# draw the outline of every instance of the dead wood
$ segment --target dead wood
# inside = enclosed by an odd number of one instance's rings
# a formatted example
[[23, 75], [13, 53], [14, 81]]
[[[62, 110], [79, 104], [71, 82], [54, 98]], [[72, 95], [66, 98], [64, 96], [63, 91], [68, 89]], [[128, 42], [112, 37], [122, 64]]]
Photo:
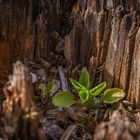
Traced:
[[[135, 105], [139, 111], [140, 101], [140, 22], [140, 0], [33, 0], [11, 0], [0, 0], [0, 69], [0, 86], [4, 84], [3, 79], [7, 79], [7, 75], [11, 69], [11, 64], [17, 60], [22, 60], [25, 62], [37, 60], [47, 57], [47, 61], [50, 62], [50, 54], [55, 57], [55, 53], [65, 56], [66, 61], [66, 65], [70, 67], [70, 71], [72, 71], [74, 78], [78, 78], [79, 73], [84, 66], [88, 66], [93, 81], [92, 85], [96, 82], [106, 81], [108, 87], [121, 87], [127, 94], [126, 100], [130, 101], [130, 105]], [[12, 137], [13, 139], [21, 137], [26, 140], [26, 136], [31, 139], [34, 138], [39, 138], [39, 115], [33, 101], [33, 93], [28, 72], [26, 68], [18, 62], [14, 67], [13, 75], [5, 86], [4, 89], [6, 100], [3, 107], [3, 111], [0, 118], [0, 133], [4, 134], [3, 138], [7, 139]], [[130, 122], [122, 117], [117, 117], [125, 121], [123, 122], [113, 118], [112, 119], [114, 127], [110, 125], [111, 121], [99, 127], [99, 131], [102, 130], [106, 133], [102, 138], [98, 134], [94, 136], [98, 140], [108, 137], [127, 139], [138, 139], [140, 135], [135, 135], [131, 129]], [[55, 60], [54, 65], [44, 64], [44, 68], [51, 71], [50, 72], [55, 78], [57, 74], [57, 69], [53, 66], [59, 64]], [[45, 70], [40, 70], [38, 74], [42, 71], [43, 75], [42, 78], [44, 78]], [[56, 87], [55, 91], [59, 90], [59, 83]], [[124, 134], [117, 129], [117, 127], [123, 130]], [[66, 85], [63, 84], [63, 90], [66, 90]], [[129, 138], [127, 138], [123, 135], [127, 133]], [[139, 114], [137, 120], [139, 125]], [[64, 83], [65, 79], [60, 81]], [[64, 61], [62, 56], [61, 62]], [[46, 81], [46, 78], [41, 81]]]
[[28, 71], [28, 69], [20, 62], [18, 62], [14, 64], [14, 67], [12, 76], [10, 76], [9, 80], [4, 87], [4, 91], [6, 98], [6, 99], [3, 104], [3, 118], [5, 123], [3, 126], [3, 130], [8, 140], [11, 139], [29, 140], [33, 139], [35, 140], [44, 139], [43, 133], [40, 127], [39, 126], [39, 113], [34, 103], [33, 98], [33, 92], [31, 80], [31, 76]]
[[76, 127], [76, 125], [70, 125], [65, 132], [65, 134], [64, 132], [60, 139], [61, 140], [69, 140], [72, 133]]
[[60, 77], [62, 89], [62, 91], [68, 91], [68, 83], [66, 75], [64, 70], [61, 65], [60, 67], [59, 65], [58, 69]]
[[[98, 83], [101, 79], [107, 82], [108, 87], [118, 86], [124, 89], [128, 94], [128, 100], [132, 102], [139, 102], [134, 98], [139, 96], [138, 90], [140, 87], [139, 80], [139, 51], [138, 47], [139, 41], [139, 31], [140, 23], [139, 25], [140, 13], [139, 15], [140, 4], [139, 0], [89, 0], [84, 1], [82, 0], [56, 0], [52, 1], [46, 0], [27, 0], [18, 2], [17, 0], [9, 1], [0, 1], [0, 10], [1, 14], [0, 19], [0, 66], [0, 71], [2, 75], [10, 70], [11, 62], [18, 60], [28, 61], [29, 60], [38, 60], [43, 57], [49, 56], [49, 52], [63, 53], [66, 59], [67, 65], [71, 65], [72, 70], [78, 65], [81, 64], [90, 68], [91, 77]], [[99, 76], [98, 70], [100, 66], [104, 66], [101, 78], [95, 78]]]
[[109, 122], [105, 122], [99, 125], [96, 130], [94, 138], [94, 140], [139, 140], [140, 138], [140, 133], [139, 129], [136, 128], [134, 123], [129, 120], [129, 118], [125, 117], [123, 113], [119, 111], [115, 111], [112, 116]]

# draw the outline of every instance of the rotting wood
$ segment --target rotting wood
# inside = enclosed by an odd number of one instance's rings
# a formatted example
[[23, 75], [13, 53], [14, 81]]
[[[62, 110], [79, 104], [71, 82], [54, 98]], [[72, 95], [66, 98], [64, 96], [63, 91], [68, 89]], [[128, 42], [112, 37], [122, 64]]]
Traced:
[[139, 108], [140, 106], [140, 27], [137, 33], [135, 43], [134, 52], [132, 60], [131, 70], [130, 77], [130, 81], [128, 95], [128, 100], [135, 102], [137, 107]]
[[135, 128], [133, 122], [130, 121], [129, 118], [125, 117], [124, 114], [119, 111], [115, 111], [112, 116], [109, 122], [105, 122], [100, 124], [97, 128], [95, 133], [94, 140], [139, 140], [140, 138], [140, 134], [139, 130]]
[[[134, 80], [133, 76], [139, 75], [139, 64], [135, 65], [135, 62], [139, 63], [139, 56], [136, 51], [139, 43], [138, 31], [140, 27], [139, 21], [140, 17], [140, 1], [138, 0], [88, 0], [68, 0], [62, 1], [56, 0], [52, 1], [44, 0], [40, 0], [33, 2], [30, 0], [21, 1], [13, 0], [13, 2], [9, 1], [2, 1], [0, 4], [0, 11], [1, 13], [0, 20], [0, 73], [2, 76], [10, 70], [11, 70], [11, 63], [19, 59], [24, 61], [33, 60], [37, 60], [48, 55], [52, 51], [59, 53], [64, 53], [68, 65], [71, 65], [71, 69], [73, 69], [78, 65], [90, 67], [91, 77], [95, 78], [97, 75], [98, 68], [104, 64], [102, 81], [103, 80], [107, 82], [108, 87], [114, 86], [123, 88], [128, 94], [128, 100], [132, 102], [138, 102], [135, 98], [139, 96], [138, 91], [140, 87], [138, 80]], [[95, 58], [92, 65], [90, 59]], [[60, 47], [60, 50], [56, 50]]]
[[68, 126], [68, 127], [61, 137], [60, 140], [69, 140], [72, 133], [76, 127], [76, 125], [72, 125]]
[[3, 115], [0, 119], [3, 117], [3, 119], [5, 122], [3, 126], [1, 126], [3, 129], [3, 131], [1, 135], [7, 135], [5, 136], [9, 139], [13, 138], [14, 139], [18, 139], [22, 140], [22, 139], [26, 140], [35, 139], [42, 140], [46, 139], [44, 134], [43, 133], [43, 129], [40, 128], [39, 124], [39, 120], [40, 116], [38, 111], [34, 103], [33, 98], [34, 98], [31, 80], [31, 76], [28, 71], [21, 62], [18, 62], [14, 64], [14, 66], [13, 73], [9, 80], [4, 87], [4, 91], [6, 98], [6, 99], [3, 104]]
[[14, 0], [12, 1], [4, 1], [0, 2], [0, 14], [1, 12], [0, 21], [0, 72], [2, 73], [6, 70], [11, 70], [11, 64], [17, 60], [21, 60], [25, 62], [28, 62], [28, 60], [37, 60], [41, 58], [42, 57], [46, 57], [51, 51], [55, 51], [56, 48], [58, 44], [63, 44], [61, 42], [64, 35], [69, 33], [72, 26], [71, 19], [71, 15], [72, 7], [76, 1], [64, 1], [56, 0], [52, 1], [44, 0], [34, 0], [36, 1], [28, 0], [24, 0], [16, 1], [18, 0]]
[[[114, 86], [123, 88], [128, 94], [127, 98], [132, 104], [135, 103], [139, 109], [140, 99], [140, 55], [140, 38], [139, 40], [140, 32], [140, 26], [139, 22], [140, 16], [140, 1], [138, 0], [71, 0], [75, 3], [70, 3], [70, 0], [51, 0], [53, 1], [45, 0], [37, 0], [33, 2], [32, 0], [19, 0], [8, 1], [0, 0], [0, 10], [1, 14], [0, 19], [0, 73], [3, 78], [11, 69], [11, 64], [18, 59], [23, 60], [21, 61], [35, 60], [48, 56], [49, 52], [53, 51], [60, 54], [64, 53], [68, 66], [70, 65], [71, 69], [75, 69], [80, 65], [79, 71], [84, 66], [89, 67], [91, 76], [95, 79], [98, 75], [98, 69], [104, 65], [103, 70], [103, 77], [99, 78], [96, 82], [100, 82], [102, 80], [107, 81], [108, 87]], [[14, 121], [12, 122], [7, 121], [9, 128], [19, 127], [14, 125], [25, 125], [25, 129], [27, 121], [23, 120], [23, 124], [14, 122], [22, 119], [21, 114], [25, 112], [24, 116], [33, 112], [28, 108], [34, 108], [34, 104], [32, 102], [32, 97], [28, 99], [27, 96], [23, 96], [27, 102], [22, 102], [22, 97], [19, 97], [17, 93], [32, 89], [26, 89], [22, 88], [15, 88], [15, 84], [11, 85], [7, 84], [5, 91], [7, 98], [5, 102], [5, 116], [12, 118]], [[33, 133], [38, 134], [38, 127], [34, 126], [39, 124], [33, 121]], [[123, 129], [133, 134], [130, 128], [126, 128], [126, 124], [121, 122]], [[120, 119], [114, 122], [117, 129], [119, 122], [123, 118], [119, 117]], [[10, 103], [6, 102], [9, 100], [13, 104], [13, 108], [6, 107]], [[17, 128], [9, 133], [10, 137], [14, 135]], [[26, 82], [23, 82], [22, 86], [26, 86]], [[14, 81], [19, 86], [20, 82]], [[140, 124], [136, 123], [138, 129]], [[113, 131], [115, 134], [120, 131]], [[25, 110], [25, 106], [27, 106], [27, 111]], [[137, 119], [139, 122], [139, 114]], [[106, 124], [108, 125], [110, 130], [110, 124]], [[4, 131], [0, 129], [0, 133]], [[19, 115], [14, 115], [18, 112]], [[2, 125], [3, 127], [5, 122], [4, 121]], [[76, 69], [74, 73], [76, 76]], [[0, 117], [0, 124], [2, 121]], [[19, 76], [17, 80], [20, 80]], [[36, 107], [35, 109], [35, 115], [36, 113]]]
[[[139, 12], [140, 3], [138, 0], [134, 1], [130, 0], [126, 1], [127, 0], [117, 0], [119, 1], [111, 0], [104, 1], [94, 0], [89, 0], [85, 1], [79, 0], [77, 3], [79, 9], [73, 14], [74, 20], [73, 28], [69, 35], [65, 36], [65, 42], [64, 53], [67, 60], [67, 63], [72, 65], [72, 68], [75, 68], [77, 65], [82, 64], [82, 66], [89, 66], [92, 79], [95, 79], [97, 75], [96, 72], [101, 65], [104, 65], [103, 72], [103, 76], [102, 80], [107, 82], [107, 87], [120, 87], [125, 90], [129, 97], [127, 99], [132, 102], [138, 102], [140, 101], [135, 101], [136, 95], [139, 96], [138, 91], [140, 85], [138, 81], [134, 80], [133, 76], [139, 75], [138, 68], [139, 70], [139, 55], [135, 56], [138, 48], [136, 44], [138, 44], [139, 40], [138, 34], [138, 30], [140, 27], [139, 21], [140, 17]], [[92, 58], [97, 59], [91, 64]], [[138, 64], [134, 64], [135, 61]]]

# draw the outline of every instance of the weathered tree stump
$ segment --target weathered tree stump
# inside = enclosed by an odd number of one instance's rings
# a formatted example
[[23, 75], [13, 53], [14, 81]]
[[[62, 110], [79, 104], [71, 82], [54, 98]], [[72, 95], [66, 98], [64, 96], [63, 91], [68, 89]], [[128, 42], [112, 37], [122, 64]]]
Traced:
[[[139, 26], [140, 28], [139, 19], [140, 18], [139, 11], [140, 5], [139, 1], [135, 1], [129, 0], [130, 1], [122, 0], [117, 1], [113, 0], [102, 1], [96, 0], [88, 0], [83, 2], [79, 0], [77, 3], [77, 11], [73, 14], [74, 20], [73, 28], [70, 34], [65, 37], [65, 44], [64, 53], [67, 59], [68, 63], [72, 63], [73, 68], [79, 64], [82, 64], [82, 66], [89, 66], [92, 74], [93, 72], [94, 82], [98, 81], [101, 74], [102, 80], [107, 82], [108, 87], [120, 87], [124, 89], [128, 95], [128, 100], [139, 104], [140, 83], [138, 79], [140, 79], [139, 73], [140, 65], [140, 58], [139, 45], [140, 41], [139, 36]], [[103, 67], [103, 71], [99, 71], [101, 65]]]
[[140, 86], [139, 79], [140, 60], [139, 53], [139, 36], [140, 0], [134, 0], [89, 0], [85, 1], [79, 0], [55, 0], [51, 1], [45, 0], [28, 0], [22, 1], [13, 0], [13, 2], [1, 0], [0, 3], [0, 10], [1, 14], [0, 19], [0, 72], [2, 76], [10, 70], [12, 62], [19, 59], [25, 62], [28, 60], [37, 60], [48, 55], [48, 53], [52, 51], [58, 53], [63, 52], [67, 61], [67, 65], [71, 65], [73, 69], [78, 65], [86, 66], [90, 68], [91, 78], [93, 76], [94, 82], [107, 81], [107, 87], [118, 86], [124, 89], [128, 94], [127, 99], [138, 104], [139, 104], [139, 90]]
[[6, 84], [4, 88], [4, 92], [6, 97], [6, 99], [3, 104], [3, 110], [2, 115], [4, 115], [0, 117], [1, 121], [3, 120], [3, 125], [0, 126], [0, 130], [2, 127], [3, 131], [0, 131], [0, 138], [2, 135], [4, 139], [12, 139], [29, 140], [34, 139], [41, 140], [45, 138], [45, 135], [43, 135], [43, 131], [41, 129], [39, 125], [39, 113], [37, 109], [34, 104], [33, 97], [33, 92], [32, 88], [31, 77], [28, 71], [21, 62], [17, 62], [14, 66], [13, 74], [10, 78], [8, 82]]
[[109, 122], [105, 122], [99, 125], [96, 130], [94, 138], [94, 140], [139, 140], [140, 138], [140, 133], [139, 129], [136, 128], [134, 122], [132, 122], [119, 111], [115, 111], [112, 116]]
[[[58, 53], [64, 55], [68, 66], [72, 69], [81, 68], [80, 66], [87, 66], [89, 70], [94, 83], [97, 83], [101, 81], [106, 81], [108, 87], [121, 87], [127, 94], [126, 99], [131, 102], [136, 103], [136, 107], [139, 108], [140, 100], [140, 25], [140, 0], [50, 0], [8, 0], [0, 0], [0, 62], [0, 79], [3, 79], [11, 69], [11, 64], [17, 60], [21, 60], [26, 63], [31, 60], [33, 61], [38, 60], [42, 57], [46, 57], [51, 52]], [[17, 118], [15, 121], [22, 120], [23, 124], [18, 123], [17, 128], [21, 125], [26, 128], [27, 127], [23, 125], [29, 122], [22, 119], [21, 114], [25, 114], [24, 116], [33, 112], [34, 112], [34, 105], [32, 102], [32, 93], [30, 86], [28, 88], [28, 79], [26, 79], [26, 69], [19, 63], [15, 65], [14, 75], [9, 84], [6, 85], [5, 90], [5, 94], [7, 98], [5, 102], [5, 111], [8, 117]], [[33, 138], [37, 133], [37, 126], [34, 126], [33, 131], [35, 135], [28, 136]], [[28, 98], [27, 89], [31, 97]], [[125, 129], [131, 133], [131, 130], [124, 128]], [[19, 134], [25, 135], [21, 131]], [[11, 122], [12, 127], [15, 125]], [[14, 80], [16, 76], [18, 80]], [[36, 116], [34, 120], [38, 120]], [[15, 134], [11, 133], [16, 138]]]

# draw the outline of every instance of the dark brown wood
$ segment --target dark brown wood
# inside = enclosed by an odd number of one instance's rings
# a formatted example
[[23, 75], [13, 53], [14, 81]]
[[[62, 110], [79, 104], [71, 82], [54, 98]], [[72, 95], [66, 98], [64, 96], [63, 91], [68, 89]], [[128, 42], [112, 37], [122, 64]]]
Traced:
[[[128, 100], [139, 103], [139, 91], [140, 85], [139, 80], [140, 76], [139, 67], [140, 60], [139, 53], [139, 35], [140, 1], [138, 0], [84, 0], [64, 0], [66, 1], [58, 0], [21, 0], [20, 2], [17, 0], [10, 1], [0, 0], [0, 10], [1, 14], [0, 19], [0, 72], [2, 76], [11, 69], [12, 62], [19, 60], [26, 62], [29, 60], [37, 60], [48, 55], [52, 51], [55, 53], [64, 53], [68, 67], [70, 64], [73, 70], [78, 64], [89, 67], [91, 75], [95, 82], [99, 82], [99, 79], [107, 82], [108, 87], [122, 87], [128, 94]], [[98, 70], [100, 66], [104, 66], [101, 76], [98, 78]]]
[[98, 69], [101, 65], [104, 66], [103, 71], [102, 81], [106, 81], [108, 87], [120, 87], [126, 91], [126, 94], [128, 91], [128, 100], [133, 102], [137, 102], [139, 105], [139, 91], [140, 87], [139, 78], [139, 70], [140, 66], [139, 63], [140, 61], [138, 45], [140, 41], [139, 40], [139, 17], [140, 19], [139, 11], [140, 5], [139, 1], [125, 0], [117, 0], [119, 1], [111, 0], [104, 1], [94, 0], [88, 0], [83, 2], [79, 0], [77, 4], [78, 8], [74, 11], [73, 15], [74, 19], [74, 23], [73, 28], [69, 35], [65, 37], [65, 42], [64, 53], [67, 60], [68, 64], [70, 64], [74, 67], [78, 65], [78, 64], [82, 64], [82, 66], [89, 66], [91, 75], [95, 82], [100, 82], [96, 80], [97, 74]]
[[119, 111], [115, 111], [112, 116], [109, 122], [105, 122], [100, 124], [97, 128], [95, 133], [94, 140], [139, 140], [140, 138], [140, 133], [134, 126], [134, 122], [132, 122]]
[[[140, 22], [140, 0], [0, 0], [0, 81], [5, 78], [12, 68], [12, 63], [18, 60], [20, 60], [25, 63], [31, 61], [35, 61], [41, 58], [47, 58], [51, 52], [66, 56], [65, 57], [69, 72], [77, 76], [84, 66], [88, 67], [92, 80], [92, 85], [106, 80], [108, 87], [120, 87], [126, 91], [126, 100], [130, 101], [130, 104], [135, 105], [139, 111], [140, 99]], [[3, 121], [3, 117], [0, 117], [1, 126], [7, 125], [13, 128], [14, 132], [10, 132], [9, 135], [2, 136], [6, 139], [11, 138], [11, 134], [14, 137], [27, 136], [26, 131], [23, 132], [21, 129], [16, 129], [23, 125], [23, 129], [28, 129], [27, 124], [31, 125], [29, 132], [31, 132], [29, 138], [31, 139], [37, 137], [41, 139], [39, 135], [42, 134], [40, 129], [38, 129], [39, 122], [38, 121], [38, 116], [31, 121], [27, 121], [22, 118], [24, 116], [26, 117], [33, 113], [35, 115], [37, 111], [32, 98], [32, 91], [29, 80], [29, 75], [23, 65], [18, 62], [15, 66], [13, 77], [6, 85], [4, 89], [6, 97], [6, 101], [4, 103], [4, 114], [1, 112], [0, 116], [4, 116], [8, 120], [14, 120], [13, 122]], [[126, 120], [118, 114], [117, 117], [112, 118], [109, 122], [102, 125], [97, 128], [97, 132], [95, 136], [95, 140], [108, 139], [128, 139], [134, 139], [134, 135], [139, 140], [139, 132], [136, 136], [133, 132], [129, 121]], [[135, 124], [138, 129], [140, 126], [139, 113], [135, 116], [137, 121]], [[0, 128], [0, 133], [5, 134], [5, 130]], [[103, 131], [98, 135], [99, 130]], [[119, 129], [123, 129], [121, 133]]]
[[[39, 120], [40, 116], [38, 111], [34, 103], [33, 97], [34, 97], [31, 80], [31, 76], [28, 71], [25, 67], [21, 62], [17, 62], [14, 66], [13, 74], [10, 78], [8, 82], [6, 84], [4, 88], [4, 91], [6, 99], [3, 104], [3, 112], [2, 110], [3, 115], [0, 119], [2, 119], [3, 116], [3, 126], [2, 124], [1, 127], [3, 130], [3, 132], [0, 132], [1, 135], [3, 135], [5, 139], [10, 139], [12, 138], [22, 140], [22, 139], [29, 140], [31, 139], [46, 140], [44, 131], [39, 126]], [[5, 138], [6, 135], [7, 138]], [[6, 128], [8, 127], [9, 129]]]

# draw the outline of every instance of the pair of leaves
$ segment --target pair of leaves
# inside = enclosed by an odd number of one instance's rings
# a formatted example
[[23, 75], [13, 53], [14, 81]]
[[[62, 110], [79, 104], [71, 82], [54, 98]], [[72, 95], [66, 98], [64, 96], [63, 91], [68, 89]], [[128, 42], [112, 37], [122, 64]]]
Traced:
[[75, 88], [79, 93], [80, 99], [82, 103], [85, 103], [89, 98], [89, 92], [86, 87], [85, 87], [81, 84], [76, 81], [77, 80], [71, 79], [70, 80], [70, 81]]
[[80, 91], [82, 89], [89, 89], [90, 87], [90, 81], [89, 74], [86, 68], [85, 67], [82, 71], [82, 73], [79, 79], [79, 82], [75, 81], [77, 80], [70, 79], [71, 82], [73, 86], [74, 86], [76, 90]]
[[82, 85], [76, 81], [72, 79], [70, 79], [70, 80], [72, 84], [79, 93], [80, 98], [82, 102], [84, 102], [88, 100], [89, 94], [93, 97], [94, 97], [100, 94], [106, 86], [106, 82], [104, 82], [98, 85], [89, 91], [87, 90], [89, 89], [87, 89]]
[[86, 68], [85, 67], [82, 71], [82, 73], [79, 79], [79, 82], [75, 81], [77, 80], [71, 79], [70, 80], [70, 81], [75, 88], [79, 93], [80, 99], [82, 103], [85, 103], [89, 98], [89, 93], [88, 89], [90, 88], [90, 81], [89, 74]]
[[92, 98], [93, 98], [101, 93], [106, 86], [106, 82], [104, 82], [100, 84], [95, 87], [89, 91], [90, 90], [85, 89], [80, 91], [79, 94], [80, 98], [82, 103], [84, 103], [89, 100], [90, 95]]
[[89, 91], [90, 85], [90, 81], [89, 74], [86, 68], [85, 67], [82, 71], [82, 73], [79, 79], [79, 82], [75, 81], [77, 80], [70, 79], [70, 80], [72, 84], [79, 93], [80, 99], [82, 103], [84, 103], [89, 99], [89, 95], [90, 96], [94, 97], [100, 94], [106, 86], [106, 83], [104, 82], [90, 90]]

